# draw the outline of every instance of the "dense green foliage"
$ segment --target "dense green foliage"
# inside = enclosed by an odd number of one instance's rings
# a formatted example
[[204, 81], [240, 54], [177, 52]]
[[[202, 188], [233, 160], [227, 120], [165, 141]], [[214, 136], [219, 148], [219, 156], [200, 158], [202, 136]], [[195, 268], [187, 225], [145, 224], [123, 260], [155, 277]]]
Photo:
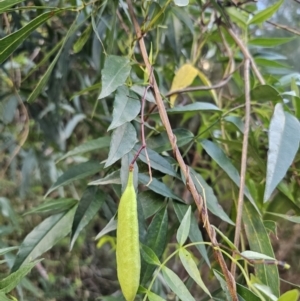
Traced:
[[284, 9], [293, 10], [282, 0], [269, 4], [247, 2], [206, 0], [110, 1], [36, 1], [4, 0], [0, 3], [0, 151], [0, 253], [1, 257], [0, 300], [124, 300], [118, 281], [115, 254], [118, 204], [127, 183], [129, 169], [134, 166], [134, 186], [137, 193], [137, 205], [141, 262], [140, 284], [136, 299], [155, 301], [170, 299], [191, 300], [262, 300], [297, 301], [299, 297], [297, 282], [299, 278], [300, 170], [299, 154], [300, 130], [300, 74], [295, 71], [299, 62], [295, 59], [300, 32], [288, 25], [277, 23]]

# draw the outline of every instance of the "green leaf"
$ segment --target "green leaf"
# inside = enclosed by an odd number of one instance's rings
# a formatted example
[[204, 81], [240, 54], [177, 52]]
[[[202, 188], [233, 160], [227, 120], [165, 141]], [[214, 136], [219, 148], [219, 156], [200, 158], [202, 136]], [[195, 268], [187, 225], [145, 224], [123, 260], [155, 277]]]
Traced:
[[[222, 168], [233, 182], [239, 187], [240, 185], [240, 177], [239, 173], [235, 167], [231, 162], [222, 149], [220, 149], [218, 145], [213, 142], [208, 140], [202, 140], [200, 143], [204, 149], [213, 160]], [[257, 208], [257, 207], [247, 187], [245, 187], [244, 195], [248, 198], [255, 208]], [[257, 210], [259, 213], [258, 209]]]
[[47, 199], [40, 205], [28, 211], [24, 214], [24, 216], [29, 214], [38, 213], [50, 213], [55, 214], [68, 210], [78, 203], [78, 200], [70, 198], [61, 198], [57, 199]]
[[129, 59], [125, 57], [118, 56], [112, 55], [107, 56], [104, 64], [104, 68], [102, 71], [102, 89], [98, 99], [101, 99], [106, 97], [116, 90], [120, 86], [124, 84], [126, 80], [129, 75], [131, 68]]
[[87, 162], [81, 163], [70, 168], [60, 176], [57, 180], [51, 187], [46, 194], [45, 197], [49, 194], [56, 189], [60, 187], [68, 184], [76, 180], [82, 179], [94, 174], [98, 172], [103, 169], [103, 164], [99, 164], [98, 162], [93, 161], [89, 161]]
[[226, 10], [229, 16], [230, 16], [230, 20], [235, 23], [239, 26], [245, 30], [248, 28], [247, 23], [249, 18], [249, 14], [241, 10], [237, 10], [236, 7], [228, 7]]
[[[238, 251], [237, 247], [235, 246], [233, 242], [232, 243], [228, 237], [227, 237], [226, 233], [224, 234], [223, 232], [213, 225], [212, 226], [215, 230], [223, 239], [228, 245], [231, 249], [231, 250], [235, 250]], [[220, 239], [219, 241], [221, 241]]]
[[116, 128], [124, 124], [124, 123], [132, 121], [135, 117], [139, 114], [141, 107], [140, 101], [138, 99], [134, 98], [134, 94], [129, 95], [129, 91], [127, 87], [126, 86], [122, 86], [117, 89], [117, 90], [114, 101], [114, 105], [112, 122], [111, 123], [107, 130], [108, 131]]
[[111, 139], [110, 137], [100, 137], [100, 138], [88, 141], [76, 147], [60, 158], [57, 162], [58, 162], [68, 157], [73, 156], [84, 153], [100, 149], [109, 147]]
[[92, 28], [91, 23], [89, 26], [88, 25], [82, 34], [81, 34], [75, 43], [74, 42], [73, 49], [74, 53], [76, 53], [80, 52], [90, 37], [91, 36]]
[[[191, 215], [191, 221], [189, 235], [190, 240], [194, 243], [197, 242], [202, 242], [204, 241], [202, 235], [201, 231], [200, 231], [198, 223], [194, 215]], [[181, 222], [188, 209], [188, 205], [176, 202], [173, 202], [173, 205], [175, 213], [179, 221]], [[195, 245], [195, 246], [198, 250], [208, 265], [209, 266], [211, 265], [210, 264], [205, 246], [203, 245], [197, 244], [199, 245]]]
[[282, 4], [284, 0], [281, 0], [279, 1], [273, 5], [255, 14], [253, 18], [247, 23], [249, 24], [258, 24], [262, 23], [271, 18], [280, 7]]
[[19, 249], [19, 247], [15, 246], [17, 247], [11, 247], [1, 248], [0, 251], [0, 256], [1, 256], [12, 251]]
[[116, 184], [121, 184], [120, 174], [120, 170], [117, 170], [107, 175], [103, 178], [93, 181], [88, 183], [88, 185], [99, 185]]
[[[250, 249], [255, 252], [258, 252], [274, 258], [274, 254], [272, 246], [267, 232], [265, 228], [261, 218], [250, 202], [244, 202], [243, 220], [244, 224], [248, 241], [250, 245]], [[276, 265], [268, 265], [256, 264], [255, 269], [256, 275], [262, 283], [270, 287], [273, 293], [277, 296], [279, 296], [279, 280], [278, 269]]]
[[6, 296], [5, 294], [1, 293], [0, 294], [0, 300], [3, 301], [19, 301], [15, 298], [11, 299]]
[[164, 299], [158, 295], [157, 295], [154, 293], [150, 291], [146, 291], [148, 292], [146, 293], [150, 301], [165, 301], [165, 299]]
[[13, 266], [11, 271], [14, 272], [18, 270], [22, 266], [30, 261], [35, 259], [48, 250], [54, 245], [62, 238], [64, 237], [70, 232], [72, 223], [76, 208], [76, 205], [72, 209], [66, 212], [58, 214], [51, 216], [46, 219], [32, 230], [25, 238], [20, 247], [18, 252]]
[[157, 256], [152, 249], [147, 246], [143, 244], [140, 244], [141, 248], [141, 254], [144, 260], [148, 263], [152, 265], [157, 265], [159, 266], [161, 264]]
[[[259, 85], [257, 86], [251, 90], [251, 100], [255, 100], [261, 103], [262, 102], [266, 102], [271, 101], [273, 102], [278, 101], [282, 101], [282, 97], [281, 97], [279, 92], [273, 87], [269, 85]], [[242, 95], [235, 100], [238, 102], [243, 102], [245, 98], [245, 96], [244, 94]]]
[[[172, 165], [169, 162], [169, 161], [159, 154], [151, 149], [147, 148], [147, 152], [150, 162], [151, 168], [155, 169], [165, 174], [178, 178], [178, 176]], [[139, 159], [145, 163], [148, 164], [147, 156], [146, 155], [145, 150], [142, 150], [139, 156]], [[142, 144], [136, 144], [133, 149], [136, 153], [140, 148]]]
[[171, 270], [165, 266], [162, 269], [162, 273], [165, 280], [167, 284], [170, 288], [179, 298], [180, 299], [186, 301], [195, 301], [195, 300], [185, 285], [177, 275]]
[[208, 289], [203, 282], [196, 263], [193, 258], [193, 257], [189, 251], [188, 251], [184, 248], [180, 248], [179, 251], [179, 256], [182, 263], [185, 269], [193, 280], [200, 286], [203, 291], [211, 297], [211, 295]]
[[[134, 92], [141, 97], [144, 97], [146, 87], [144, 86], [142, 86], [134, 85], [130, 87], [130, 90]], [[145, 98], [147, 101], [155, 103], [155, 99], [151, 91], [148, 90], [145, 96]]]
[[294, 223], [300, 223], [300, 216], [293, 216], [282, 214], [275, 213], [271, 212], [266, 212], [269, 214], [275, 216], [277, 216], [284, 219]]
[[221, 112], [221, 110], [216, 106], [214, 104], [202, 102], [196, 102], [194, 103], [182, 106], [178, 106], [167, 110], [168, 115], [175, 114], [190, 112], [201, 111], [217, 111]]
[[[264, 226], [268, 232], [269, 233], [273, 233], [277, 238], [277, 223], [275, 221], [271, 220], [265, 220], [263, 221], [264, 225]], [[270, 214], [270, 212], [265, 212], [268, 213]], [[299, 221], [300, 223], [300, 220]]]
[[223, 120], [233, 124], [241, 133], [244, 133], [244, 123], [241, 118], [242, 117], [234, 116], [226, 116]]
[[145, 219], [147, 219], [152, 216], [157, 212], [164, 206], [164, 202], [165, 198], [151, 190], [147, 190], [147, 191], [140, 192], [137, 197], [139, 202], [141, 203]]
[[22, 2], [24, 1], [22, 0], [3, 0], [1, 1], [0, 2], [0, 13], [3, 13], [7, 11], [10, 7]]
[[105, 199], [105, 194], [100, 190], [95, 187], [88, 187], [84, 192], [77, 207], [74, 217], [71, 234], [70, 245], [70, 249], [71, 251], [77, 238], [80, 232], [93, 218], [97, 214], [103, 203]]
[[206, 201], [206, 205], [209, 211], [231, 225], [234, 225], [234, 223], [228, 216], [222, 207], [219, 203], [214, 193], [212, 188], [207, 184], [200, 174], [196, 173], [193, 169], [190, 169], [190, 174], [197, 190], [202, 196]]
[[268, 201], [275, 188], [285, 175], [289, 167], [292, 163], [299, 147], [300, 135], [299, 137], [300, 127], [299, 121], [292, 115], [284, 111], [282, 106], [279, 102], [275, 107], [274, 113], [270, 123], [269, 136], [269, 147], [267, 163], [267, 167], [266, 186], [264, 196], [264, 202]]
[[238, 295], [242, 297], [244, 300], [249, 301], [261, 301], [261, 299], [259, 297], [246, 287], [241, 285], [242, 284], [236, 283]]
[[78, 28], [82, 23], [78, 25], [77, 22], [77, 17], [75, 20], [68, 31], [60, 48], [55, 57], [51, 62], [47, 70], [43, 75], [39, 81], [35, 86], [35, 87], [29, 96], [27, 100], [28, 103], [35, 101], [38, 96], [41, 92], [42, 90], [45, 86], [62, 52], [66, 43], [72, 34], [74, 34]]
[[264, 254], [257, 252], [247, 250], [240, 253], [243, 257], [244, 257], [251, 260], [259, 260], [263, 259], [275, 261], [276, 259], [273, 257], [268, 256]]
[[[166, 246], [167, 241], [168, 223], [168, 216], [167, 207], [165, 207], [156, 214], [151, 222], [151, 224], [149, 225], [145, 239], [145, 245], [149, 247], [154, 252], [158, 259], [162, 256]], [[145, 264], [142, 260], [141, 277], [141, 283], [144, 284], [150, 279], [155, 269], [155, 266]]]
[[189, 4], [189, 0], [174, 0], [175, 5], [182, 7], [183, 6], [187, 6]]
[[145, 185], [151, 190], [163, 196], [183, 202], [182, 199], [175, 195], [169, 187], [155, 178], [152, 178], [152, 180], [150, 184], [148, 186], [148, 184], [150, 181], [150, 177], [147, 175], [139, 173], [139, 182]]
[[248, 44], [256, 46], [265, 47], [273, 47], [287, 43], [295, 39], [293, 38], [295, 37], [289, 38], [274, 38], [276, 37], [268, 38], [264, 37], [261, 37], [257, 38], [249, 39]]
[[[49, 12], [43, 13], [23, 27], [15, 32], [1, 39], [0, 40], [0, 64], [4, 62], [14, 51], [32, 32], [42, 24], [46, 22], [47, 20], [63, 11], [62, 9], [58, 9]], [[0, 4], [7, 5], [7, 2], [3, 3]]]
[[137, 141], [137, 136], [136, 131], [134, 127], [131, 123], [128, 122], [119, 127], [113, 131], [108, 158], [105, 164], [105, 168], [111, 165], [121, 158], [126, 154], [132, 150]]
[[3, 293], [8, 293], [16, 287], [20, 282], [31, 270], [37, 263], [41, 261], [42, 260], [36, 260], [36, 261], [28, 263], [19, 268], [17, 271], [13, 272], [9, 275], [0, 281], [0, 292]]
[[231, 295], [229, 291], [228, 286], [225, 280], [224, 279], [224, 275], [217, 271], [218, 270], [213, 269], [213, 272], [215, 276], [219, 282], [223, 291], [224, 292], [226, 296], [226, 300], [228, 301], [232, 301]]
[[288, 291], [284, 293], [284, 294], [279, 297], [278, 301], [298, 301], [299, 297], [299, 291], [297, 289], [293, 289], [293, 290]]
[[90, 94], [88, 93], [95, 90], [100, 90], [98, 89], [102, 87], [101, 83], [95, 83], [97, 84], [93, 84], [93, 85], [83, 89], [79, 91], [74, 93], [71, 98], [72, 99], [76, 97], [77, 96], [86, 95]]
[[[154, 135], [147, 139], [147, 147], [159, 153], [166, 151], [173, 149], [172, 148], [170, 143], [166, 132], [163, 132], [158, 135]], [[176, 137], [177, 146], [180, 147], [185, 145], [193, 141], [194, 135], [189, 131], [185, 129], [181, 128], [177, 129], [174, 129], [173, 132]]]
[[189, 232], [190, 232], [191, 214], [191, 206], [189, 206], [183, 218], [177, 231], [177, 233], [176, 238], [180, 246], [182, 246], [184, 244], [188, 237]]
[[116, 215], [114, 215], [104, 228], [99, 232], [95, 239], [95, 240], [99, 240], [102, 237], [108, 233], [109, 233], [117, 229], [117, 220], [115, 219]]

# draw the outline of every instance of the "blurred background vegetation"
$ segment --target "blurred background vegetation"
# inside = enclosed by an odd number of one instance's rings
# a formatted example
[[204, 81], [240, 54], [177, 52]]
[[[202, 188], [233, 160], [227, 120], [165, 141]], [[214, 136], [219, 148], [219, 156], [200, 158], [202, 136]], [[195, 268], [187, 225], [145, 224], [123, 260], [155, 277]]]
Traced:
[[[123, 8], [127, 6], [124, 1], [92, 1], [84, 5], [82, 1], [45, 0], [21, 1], [16, 7], [11, 7], [0, 15], [0, 39], [15, 32], [35, 18], [58, 7], [65, 10], [39, 25], [0, 66], [0, 247], [18, 246], [32, 229], [50, 215], [63, 210], [62, 206], [28, 214], [33, 209], [44, 203], [43, 197], [59, 176], [71, 166], [91, 160], [101, 162], [107, 158], [108, 147], [87, 154], [71, 156], [59, 162], [63, 155], [89, 140], [109, 135], [107, 129], [110, 123], [113, 106], [112, 97], [97, 101], [101, 85], [101, 72], [106, 54], [126, 55], [131, 51], [134, 38], [130, 23]], [[102, 299], [111, 301], [118, 288], [115, 265], [114, 240], [101, 241], [101, 249], [93, 239], [113, 216], [116, 211], [119, 189], [112, 185], [102, 187], [106, 195], [105, 203], [88, 226], [81, 232], [71, 253], [69, 249], [69, 238], [62, 239], [50, 250], [43, 254], [44, 261], [39, 263], [12, 294], [20, 300], [82, 301]], [[216, 35], [217, 29], [212, 26], [202, 36], [203, 25], [200, 21], [197, 1], [191, 1], [191, 5], [185, 9], [173, 6], [164, 13], [146, 37], [149, 48], [153, 47], [154, 65], [163, 94], [170, 89], [175, 72], [186, 61], [190, 61], [192, 51], [197, 52], [195, 56], [198, 68], [214, 83], [220, 80], [228, 59], [222, 54], [221, 43]], [[269, 84], [280, 82], [283, 86], [278, 88], [281, 92], [290, 91], [291, 74], [298, 82], [300, 78], [300, 38], [293, 38], [290, 42], [275, 46], [260, 47], [253, 45], [248, 46]], [[288, 261], [292, 268], [281, 272], [281, 277], [290, 282], [299, 283], [300, 271], [300, 224], [292, 224], [283, 220], [278, 220], [277, 235], [271, 234], [277, 259]], [[221, 171], [202, 153], [196, 155], [197, 147], [188, 150], [186, 161], [202, 158], [201, 169], [203, 176], [215, 190], [219, 200], [229, 215], [231, 206], [228, 202], [231, 198], [231, 191], [225, 191], [228, 184]], [[296, 1], [286, 0], [270, 21], [296, 29], [300, 27], [300, 4]], [[182, 119], [171, 116], [172, 128], [184, 127], [196, 135], [215, 119], [211, 115], [186, 113]], [[51, 199], [62, 199], [69, 207], [81, 198], [90, 178], [76, 181], [51, 193]], [[292, 193], [297, 205], [292, 206], [289, 201], [282, 205], [285, 195], [279, 193], [280, 203], [273, 202], [273, 210], [284, 214], [290, 210], [300, 210], [298, 177], [292, 177], [286, 185]], [[292, 33], [268, 23], [250, 28], [249, 37], [296, 37]], [[243, 82], [237, 76], [231, 90], [225, 91], [228, 103], [243, 93]], [[251, 139], [257, 139], [257, 145], [263, 159], [267, 147], [266, 137], [254, 131]], [[6, 263], [0, 266], [0, 276], [6, 275], [13, 264], [15, 252], [4, 254]], [[266, 0], [246, 5], [245, 10], [263, 9], [277, 1]], [[240, 149], [229, 143], [229, 155], [239, 169]], [[158, 13], [165, 1], [153, 2], [148, 13], [149, 20]], [[133, 65], [135, 81], [143, 84], [144, 74], [138, 64]], [[210, 92], [198, 92], [192, 97], [212, 103]], [[263, 123], [270, 118], [270, 110], [262, 108], [259, 113]], [[141, 7], [146, 1], [136, 1], [135, 5], [140, 15], [139, 22], [143, 22]], [[49, 71], [45, 85], [36, 91], [39, 81]], [[263, 178], [254, 163], [251, 176]], [[205, 14], [204, 19], [208, 20], [214, 12], [213, 6]], [[232, 140], [241, 144], [241, 139], [231, 130]], [[294, 287], [283, 281], [282, 292]], [[169, 228], [178, 226], [171, 214]], [[183, 187], [173, 187], [178, 194], [184, 194]], [[134, 57], [138, 62], [142, 61], [140, 53], [136, 51]], [[211, 217], [216, 224], [223, 225], [217, 217]], [[189, 100], [183, 96], [178, 101], [183, 104]], [[208, 271], [204, 281], [213, 279]], [[296, 166], [289, 175], [300, 172]], [[193, 85], [203, 84], [197, 78]], [[105, 172], [101, 171], [96, 178], [104, 176]], [[169, 295], [166, 299], [173, 300], [175, 296]], [[211, 287], [216, 287], [215, 282], [211, 281]], [[140, 164], [141, 171], [147, 166]], [[226, 110], [231, 106], [224, 103]], [[235, 59], [240, 60], [238, 52]]]

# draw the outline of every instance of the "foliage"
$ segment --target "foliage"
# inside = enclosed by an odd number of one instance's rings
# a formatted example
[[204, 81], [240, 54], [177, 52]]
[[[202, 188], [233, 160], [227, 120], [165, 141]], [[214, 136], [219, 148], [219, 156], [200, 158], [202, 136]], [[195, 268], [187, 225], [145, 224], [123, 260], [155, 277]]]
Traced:
[[[0, 255], [4, 256], [0, 281], [0, 300], [124, 300], [117, 279], [115, 254], [118, 204], [127, 184], [129, 172], [134, 167], [132, 188], [136, 190], [140, 251], [127, 256], [132, 260], [141, 261], [141, 274], [134, 277], [140, 280], [136, 299], [163, 300], [172, 292], [181, 300], [299, 300], [299, 287], [294, 283], [300, 274], [297, 263], [300, 219], [299, 170], [300, 115], [299, 74], [285, 62], [288, 58], [280, 52], [280, 46], [294, 44], [300, 34], [296, 29], [274, 22], [285, 4], [282, 0], [266, 6], [249, 2], [203, 0], [113, 1], [5, 1], [0, 1], [1, 24], [0, 29], [1, 96], [0, 109], [1, 168], [0, 173], [1, 236]], [[131, 223], [123, 220], [121, 233], [130, 233]], [[270, 25], [277, 35], [258, 36]], [[137, 217], [133, 211], [127, 215]]]

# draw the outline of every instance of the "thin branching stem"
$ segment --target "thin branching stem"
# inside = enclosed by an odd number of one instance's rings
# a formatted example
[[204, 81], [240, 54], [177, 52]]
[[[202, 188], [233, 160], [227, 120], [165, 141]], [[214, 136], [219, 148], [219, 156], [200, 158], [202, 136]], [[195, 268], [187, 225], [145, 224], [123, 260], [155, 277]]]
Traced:
[[[238, 199], [237, 210], [236, 224], [235, 231], [234, 244], [238, 250], [239, 249], [242, 216], [244, 199], [245, 182], [247, 163], [247, 155], [249, 134], [250, 122], [251, 105], [250, 92], [250, 59], [246, 57], [245, 61], [244, 68], [245, 95], [245, 126], [243, 140], [242, 154], [240, 176], [240, 186]], [[235, 276], [236, 266], [235, 261], [232, 261], [231, 269], [231, 273]]]
[[[203, 198], [198, 192], [192, 179], [188, 171], [188, 168], [185, 163], [176, 142], [176, 137], [173, 133], [165, 107], [155, 78], [152, 72], [152, 82], [154, 95], [162, 123], [166, 129], [167, 134], [172, 147], [174, 156], [177, 161], [186, 180], [186, 184], [192, 195], [197, 207], [202, 220], [205, 221], [205, 227], [211, 242], [214, 245], [218, 245], [215, 231], [211, 225], [204, 206]], [[145, 44], [142, 31], [135, 15], [133, 6], [131, 0], [127, 0], [128, 8], [129, 13], [136, 32], [137, 38], [142, 56], [149, 73], [150, 74], [152, 70]], [[228, 269], [222, 253], [218, 250], [214, 250], [214, 254], [216, 259], [220, 265], [226, 281], [231, 297], [233, 301], [238, 301], [236, 289], [236, 284], [234, 278]]]

